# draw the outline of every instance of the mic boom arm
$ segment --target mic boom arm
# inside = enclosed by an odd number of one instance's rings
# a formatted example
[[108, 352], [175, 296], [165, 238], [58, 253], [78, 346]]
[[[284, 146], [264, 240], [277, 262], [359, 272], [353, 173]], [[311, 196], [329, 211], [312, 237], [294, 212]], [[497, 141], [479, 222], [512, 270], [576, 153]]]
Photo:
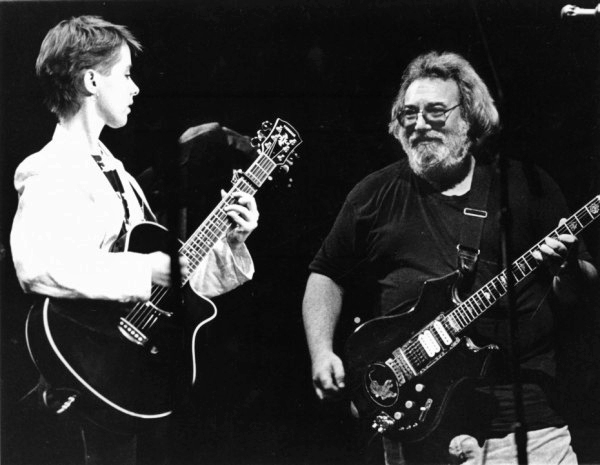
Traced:
[[568, 17], [583, 16], [596, 16], [600, 17], [600, 3], [594, 9], [586, 8], [580, 8], [576, 6], [572, 5], [567, 5], [562, 8], [560, 14], [562, 18]]

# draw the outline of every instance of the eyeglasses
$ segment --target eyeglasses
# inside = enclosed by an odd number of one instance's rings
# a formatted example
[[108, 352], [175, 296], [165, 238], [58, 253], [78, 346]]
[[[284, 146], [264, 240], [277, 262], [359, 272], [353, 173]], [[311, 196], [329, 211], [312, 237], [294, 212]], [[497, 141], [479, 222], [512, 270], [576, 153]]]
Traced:
[[416, 124], [420, 113], [422, 115], [427, 124], [434, 126], [443, 126], [448, 118], [451, 111], [462, 105], [460, 103], [448, 109], [436, 107], [424, 108], [420, 110], [414, 107], [405, 107], [397, 113], [396, 118], [399, 124], [405, 128]]

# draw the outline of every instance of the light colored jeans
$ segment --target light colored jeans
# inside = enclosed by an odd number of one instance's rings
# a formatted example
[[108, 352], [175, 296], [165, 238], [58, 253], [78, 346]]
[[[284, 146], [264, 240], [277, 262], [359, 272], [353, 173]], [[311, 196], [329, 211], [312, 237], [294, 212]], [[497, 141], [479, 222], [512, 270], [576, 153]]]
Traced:
[[[458, 459], [453, 463], [461, 463], [467, 465], [518, 465], [517, 452], [514, 432], [504, 437], [490, 439], [485, 442], [483, 447], [479, 447], [474, 439], [469, 436], [456, 436], [449, 445], [449, 453]], [[552, 427], [528, 432], [527, 451], [529, 465], [578, 465], [577, 457], [571, 446], [571, 437], [567, 426], [558, 428]], [[403, 465], [407, 463], [403, 457], [401, 444], [388, 440], [384, 438], [385, 465]]]

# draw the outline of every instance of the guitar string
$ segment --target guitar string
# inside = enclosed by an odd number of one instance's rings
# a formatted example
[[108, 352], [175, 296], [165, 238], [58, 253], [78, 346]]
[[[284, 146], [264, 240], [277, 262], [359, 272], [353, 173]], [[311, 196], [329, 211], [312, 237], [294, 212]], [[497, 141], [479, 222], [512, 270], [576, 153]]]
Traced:
[[[135, 314], [131, 319], [131, 323], [142, 327], [140, 329], [145, 328], [155, 318], [156, 310], [147, 305], [143, 305], [136, 310]], [[168, 292], [168, 288], [160, 286], [154, 286], [151, 295], [150, 301], [154, 301], [159, 300]], [[232, 199], [230, 195], [229, 198], [222, 199], [223, 206], [228, 204]], [[196, 266], [200, 261], [201, 259], [196, 260], [196, 256], [192, 255], [191, 254], [192, 260], [196, 262], [197, 260]], [[218, 206], [217, 210], [217, 214], [224, 212]], [[147, 318], [147, 320], [143, 325], [139, 322]], [[211, 224], [210, 217], [206, 224]], [[209, 248], [204, 252], [208, 252]], [[140, 314], [139, 310], [143, 310]], [[214, 221], [212, 226], [215, 226]], [[191, 255], [185, 254], [189, 257]]]
[[[223, 211], [223, 207], [234, 202], [233, 196], [231, 194], [237, 191], [241, 191], [247, 193], [253, 193], [254, 189], [243, 179], [241, 179], [236, 186], [220, 203], [221, 205], [216, 210], [220, 220], [219, 224], [211, 223], [210, 216], [206, 223], [209, 227], [204, 229], [205, 232], [208, 228], [208, 231], [213, 234], [215, 243], [222, 235], [228, 226], [227, 221], [227, 214]], [[180, 253], [190, 248], [197, 252], [196, 243], [202, 235], [207, 236], [207, 233], [202, 233], [193, 235], [180, 250]], [[168, 292], [168, 288], [163, 288], [163, 291], [156, 296], [159, 302], [162, 298]], [[207, 247], [206, 253], [210, 251], [211, 247]], [[217, 227], [217, 234], [215, 232], [212, 228]], [[274, 143], [271, 147], [275, 147]], [[184, 281], [187, 281], [187, 276]], [[200, 261], [204, 258], [203, 256]]]
[[[137, 323], [134, 324], [140, 325], [139, 320], [147, 319], [143, 325], [142, 329], [149, 325], [152, 325], [157, 319], [158, 312], [149, 305], [141, 305], [129, 314], [138, 313], [140, 314], [134, 316], [133, 320]], [[252, 175], [255, 166], [259, 172], [256, 175], [259, 185], [267, 178], [270, 173], [268, 170], [260, 166], [261, 164], [272, 163], [271, 171], [274, 169], [275, 165], [270, 158], [265, 156], [261, 161], [260, 155], [259, 158], [258, 163], [254, 165], [248, 170], [247, 174]], [[221, 220], [220, 224], [216, 224], [209, 217], [208, 225], [209, 223], [209, 231], [214, 234], [214, 230], [211, 230], [211, 227], [216, 227], [218, 233], [218, 230], [223, 228], [223, 224], [227, 217], [227, 216], [221, 209], [217, 209], [217, 217]], [[154, 300], [159, 302], [169, 290], [168, 288], [158, 286], [153, 289], [152, 295], [150, 300], [154, 299]], [[252, 187], [243, 182], [242, 182], [237, 190], [252, 194], [256, 192]], [[189, 253], [185, 250], [185, 244], [180, 250], [180, 252], [186, 253], [186, 256], [190, 257]], [[198, 252], [198, 249], [194, 247], [194, 241], [189, 242], [193, 251]], [[222, 231], [215, 235], [215, 241], [219, 238], [224, 231]], [[259, 177], [261, 171], [263, 171], [265, 175], [261, 181]], [[196, 256], [192, 254], [191, 259], [196, 262]], [[203, 258], [204, 257], [197, 259], [197, 263], [198, 265]], [[211, 248], [207, 248], [208, 249], [201, 252], [207, 253]], [[275, 147], [277, 145], [273, 143], [271, 147]], [[228, 200], [231, 200], [231, 196], [229, 196]], [[192, 271], [188, 276], [194, 273]], [[158, 288], [158, 291], [155, 295], [155, 292]], [[196, 242], [199, 238], [195, 238]], [[278, 152], [277, 156], [281, 154]], [[203, 246], [206, 244], [200, 244]]]
[[[220, 224], [214, 224], [210, 225], [212, 214], [207, 220], [208, 230], [215, 235], [215, 241], [219, 239], [224, 231], [224, 230], [217, 234], [210, 228], [216, 226], [217, 230], [226, 226], [225, 221], [227, 217], [226, 213], [221, 209], [228, 204], [227, 201], [232, 202], [233, 200], [232, 193], [238, 191], [252, 194], [256, 191], [242, 179], [239, 183], [240, 185], [233, 188], [229, 193], [220, 203], [222, 206], [217, 205], [217, 215], [222, 215], [220, 218]], [[150, 323], [153, 324], [156, 320], [159, 313], [153, 308], [145, 303], [140, 305], [136, 305], [129, 315], [132, 315], [132, 319], [130, 323], [136, 326], [141, 325], [141, 329], [145, 329]], [[159, 303], [169, 290], [169, 288], [158, 286], [153, 287], [149, 301], [150, 302]], [[184, 244], [180, 250], [180, 254], [186, 252], [186, 246], [190, 246], [195, 252], [199, 252], [194, 246], [195, 241], [199, 240], [199, 236], [202, 234], [202, 230], [198, 235], [195, 234]], [[262, 160], [260, 160], [260, 154], [258, 163], [255, 166], [262, 169], [259, 164], [267, 161], [272, 162], [269, 154]], [[273, 143], [270, 148], [271, 152], [273, 151], [277, 144]], [[193, 272], [184, 278], [184, 285], [188, 278]], [[262, 182], [267, 178], [269, 173], [264, 170], [267, 175]], [[144, 319], [146, 321], [142, 326], [141, 323]], [[210, 248], [203, 252], [207, 254]], [[198, 263], [205, 257], [203, 257], [198, 260]], [[247, 171], [252, 171], [253, 167]], [[279, 151], [276, 156], [280, 155]]]
[[[506, 279], [506, 270], [504, 270], [447, 315], [443, 317], [444, 322], [450, 317], [460, 322], [459, 317], [463, 316], [466, 322], [460, 330], [452, 332], [454, 336], [489, 308], [506, 293], [506, 287], [502, 282], [502, 278]], [[598, 210], [600, 199], [596, 197], [581, 208], [563, 224], [553, 230], [547, 237], [555, 237], [561, 234], [578, 234], [592, 222], [599, 214]], [[510, 268], [518, 284], [537, 269], [538, 265], [531, 253], [546, 241], [543, 239], [515, 261]], [[424, 349], [417, 336], [412, 336], [401, 349], [411, 363], [426, 363], [435, 357], [426, 358]], [[575, 219], [579, 227], [567, 227]], [[496, 299], [491, 301], [485, 294], [485, 290]], [[495, 296], [490, 287], [494, 283], [494, 288], [499, 295]], [[500, 292], [496, 287], [496, 281], [502, 286]], [[469, 310], [469, 305], [474, 306], [475, 314], [471, 315], [473, 309]], [[524, 270], [520, 263], [525, 263], [528, 269]], [[533, 259], [533, 266], [526, 261]], [[592, 213], [595, 204], [596, 214]], [[517, 270], [521, 273], [521, 277], [517, 275]], [[394, 359], [401, 362], [396, 355]]]
[[[160, 313], [150, 305], [144, 303], [143, 306], [139, 308], [137, 314], [133, 316], [130, 322], [140, 329], [140, 330], [146, 328], [156, 315]], [[168, 292], [170, 288], [161, 286], [153, 286], [151, 296], [148, 302], [151, 302], [158, 307], [157, 305]], [[222, 208], [228, 205], [232, 200], [231, 193], [235, 191], [235, 187], [226, 198], [222, 199], [217, 209], [218, 213], [222, 212]], [[214, 236], [214, 231], [210, 230], [215, 224], [211, 225], [210, 218], [206, 223], [206, 227], [201, 230], [198, 235], [202, 235], [205, 230], [208, 229]], [[207, 233], [204, 233], [204, 237], [209, 237]], [[184, 284], [187, 278], [188, 277], [184, 277]], [[215, 242], [218, 240], [215, 235]], [[180, 256], [182, 252], [182, 249], [180, 249]]]

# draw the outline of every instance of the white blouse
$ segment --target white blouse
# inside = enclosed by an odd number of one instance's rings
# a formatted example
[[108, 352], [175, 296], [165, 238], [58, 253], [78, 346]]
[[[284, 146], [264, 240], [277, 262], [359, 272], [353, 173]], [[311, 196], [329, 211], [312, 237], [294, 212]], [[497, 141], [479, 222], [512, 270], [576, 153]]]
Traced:
[[[18, 279], [24, 291], [58, 298], [81, 298], [114, 300], [123, 302], [149, 300], [151, 291], [151, 266], [147, 255], [133, 252], [108, 252], [120, 233], [124, 216], [123, 204], [90, 153], [84, 140], [77, 140], [61, 126], [57, 125], [53, 138], [42, 150], [26, 158], [17, 168], [14, 179], [19, 201], [11, 232], [11, 248]], [[224, 237], [215, 246], [200, 265], [189, 281], [196, 292], [206, 297], [212, 297], [226, 292], [253, 278], [254, 266], [245, 244], [233, 253]], [[148, 206], [140, 186], [102, 144], [102, 151], [123, 182], [124, 194], [130, 213], [129, 224], [134, 225], [144, 221], [144, 214], [140, 199]]]

